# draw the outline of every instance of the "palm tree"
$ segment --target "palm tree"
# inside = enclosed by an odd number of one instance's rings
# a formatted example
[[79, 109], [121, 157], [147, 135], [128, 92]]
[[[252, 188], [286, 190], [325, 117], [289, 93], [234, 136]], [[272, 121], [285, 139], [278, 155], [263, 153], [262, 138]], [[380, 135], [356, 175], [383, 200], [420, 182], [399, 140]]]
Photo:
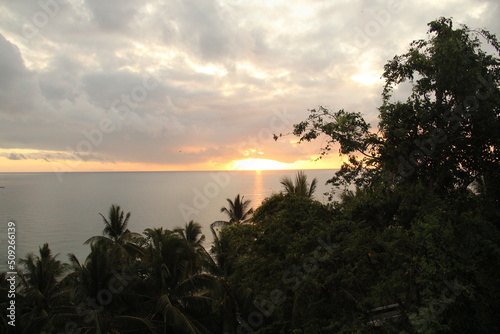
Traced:
[[124, 217], [124, 211], [117, 205], [112, 205], [110, 208], [107, 219], [103, 214], [99, 213], [103, 220], [105, 226], [103, 230], [103, 236], [94, 236], [88, 239], [84, 244], [91, 244], [102, 243], [108, 247], [118, 260], [119, 264], [124, 264], [128, 258], [133, 258], [142, 253], [141, 247], [135, 242], [142, 237], [139, 233], [130, 232], [127, 227], [131, 213], [129, 211]]
[[200, 224], [195, 222], [192, 219], [190, 222], [186, 223], [184, 228], [177, 228], [173, 231], [178, 234], [191, 247], [196, 250], [204, 249], [203, 244], [205, 237], [202, 233], [202, 229]]
[[309, 198], [313, 198], [313, 193], [315, 192], [317, 184], [317, 180], [318, 179], [314, 178], [309, 186], [306, 174], [302, 171], [298, 171], [294, 182], [290, 177], [283, 177], [280, 182], [284, 186], [285, 190], [288, 194], [294, 194], [300, 196], [304, 196]]
[[140, 306], [140, 295], [131, 289], [139, 283], [139, 277], [132, 273], [130, 269], [123, 269], [119, 271], [114, 270], [116, 260], [108, 250], [106, 244], [97, 242], [91, 245], [91, 252], [82, 264], [73, 253], [68, 255], [73, 271], [67, 278], [68, 284], [72, 287], [71, 292], [72, 302], [75, 307], [74, 322], [76, 326], [75, 331], [87, 333], [120, 333], [126, 331], [132, 333], [142, 333], [155, 332], [151, 323], [146, 317], [146, 313]]
[[213, 300], [210, 296], [210, 292], [216, 284], [214, 276], [202, 273], [200, 269], [192, 270], [193, 249], [202, 245], [203, 237], [198, 236], [201, 232], [198, 224], [191, 222], [186, 225], [186, 229], [178, 229], [174, 232], [160, 228], [154, 229], [148, 229], [143, 233], [147, 236], [148, 245], [145, 250], [145, 258], [148, 262], [145, 267], [147, 272], [144, 287], [146, 295], [150, 296], [150, 300], [145, 305], [150, 311], [150, 319], [158, 324], [163, 332], [190, 333], [210, 333], [206, 326], [206, 322], [199, 321], [198, 318], [211, 319], [208, 315], [212, 313]]
[[56, 313], [60, 313], [67, 303], [67, 298], [66, 290], [62, 288], [61, 281], [69, 266], [56, 259], [57, 255], [53, 256], [48, 244], [46, 242], [39, 250], [39, 256], [32, 254], [28, 254], [26, 258], [20, 260], [20, 264], [24, 266], [24, 271], [20, 271], [19, 276], [21, 280], [19, 287], [19, 293], [23, 300], [26, 310], [21, 317], [21, 321], [24, 328], [24, 332], [40, 332], [47, 331], [52, 332], [54, 329], [54, 317]]
[[189, 267], [189, 272], [192, 274], [199, 272], [209, 263], [211, 259], [209, 254], [203, 245], [204, 240], [205, 242], [205, 237], [202, 233], [201, 225], [191, 220], [189, 223], [186, 223], [184, 228], [177, 228], [173, 231], [178, 234], [185, 242], [188, 247], [189, 252], [191, 257]]
[[248, 222], [250, 217], [253, 212], [253, 208], [247, 209], [250, 205], [251, 201], [249, 200], [245, 200], [243, 195], [240, 200], [240, 195], [238, 194], [233, 201], [229, 199], [226, 199], [230, 206], [226, 207], [222, 207], [220, 211], [224, 212], [228, 215], [229, 219], [228, 224], [244, 224]]
[[221, 221], [215, 221], [210, 227], [214, 240], [210, 252], [212, 255], [207, 267], [210, 273], [217, 277], [218, 287], [215, 292], [214, 297], [216, 300], [217, 313], [219, 314], [219, 321], [220, 327], [224, 333], [232, 333], [236, 332], [239, 324], [238, 319], [238, 315], [246, 312], [250, 312], [253, 305], [253, 298], [251, 290], [238, 287], [229, 280], [228, 277], [232, 271], [231, 264], [228, 258], [227, 245], [227, 241], [221, 236], [219, 227], [227, 226], [227, 222]]

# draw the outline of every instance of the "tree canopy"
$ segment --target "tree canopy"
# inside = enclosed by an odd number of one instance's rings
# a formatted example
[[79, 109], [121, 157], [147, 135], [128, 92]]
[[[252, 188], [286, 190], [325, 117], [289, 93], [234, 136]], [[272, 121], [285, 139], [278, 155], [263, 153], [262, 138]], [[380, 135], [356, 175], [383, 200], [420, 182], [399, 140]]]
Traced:
[[[313, 140], [321, 136], [326, 136], [326, 145], [322, 148], [321, 155], [328, 154], [334, 146], [339, 146], [339, 154], [348, 155], [349, 159], [331, 181], [335, 185], [345, 185], [357, 181], [358, 185], [370, 183], [376, 177], [381, 177], [390, 183], [421, 182], [436, 190], [447, 194], [451, 191], [464, 191], [473, 184], [482, 185], [482, 191], [494, 192], [498, 188], [500, 155], [500, 123], [499, 116], [500, 94], [499, 90], [500, 72], [499, 45], [495, 36], [484, 29], [472, 30], [464, 25], [455, 30], [451, 19], [441, 18], [429, 24], [429, 39], [413, 41], [407, 53], [395, 57], [384, 66], [384, 85], [377, 132], [373, 132], [360, 113], [341, 110], [333, 112], [323, 107], [311, 110], [308, 119], [295, 125], [293, 134], [299, 137], [299, 142]], [[409, 96], [402, 96], [397, 88], [405, 84], [411, 85]], [[497, 54], [489, 54], [481, 49], [482, 41], [490, 45]]]

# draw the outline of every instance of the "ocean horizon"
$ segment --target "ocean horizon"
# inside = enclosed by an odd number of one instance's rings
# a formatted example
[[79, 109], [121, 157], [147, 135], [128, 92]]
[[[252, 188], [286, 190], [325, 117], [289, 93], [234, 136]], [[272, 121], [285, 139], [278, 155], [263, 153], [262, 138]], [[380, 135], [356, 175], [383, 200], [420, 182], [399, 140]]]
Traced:
[[[200, 223], [206, 237], [205, 248], [213, 242], [209, 226], [213, 221], [226, 220], [227, 216], [219, 211], [228, 204], [226, 198], [233, 199], [238, 194], [250, 200], [253, 208], [258, 207], [265, 198], [282, 191], [281, 178], [287, 176], [294, 178], [297, 170], [263, 170], [261, 171], [169, 171], [123, 172], [74, 172], [57, 175], [51, 172], [29, 173], [0, 173], [0, 225], [2, 229], [0, 233], [0, 271], [6, 270], [7, 250], [7, 223], [13, 221], [16, 225], [16, 252], [17, 262], [31, 252], [37, 254], [40, 246], [47, 242], [54, 254], [59, 254], [59, 260], [67, 262], [67, 253], [74, 253], [82, 262], [88, 254], [91, 248], [83, 243], [89, 238], [96, 235], [102, 235], [103, 223], [99, 213], [107, 216], [109, 208], [112, 204], [120, 205], [125, 212], [131, 212], [129, 227], [131, 231], [141, 233], [147, 228], [162, 227], [166, 229], [181, 227], [191, 220]], [[314, 169], [305, 171], [309, 181], [316, 177], [319, 183], [314, 198], [324, 203], [328, 202], [324, 193], [332, 191], [330, 186], [324, 183], [335, 174], [336, 169]]]

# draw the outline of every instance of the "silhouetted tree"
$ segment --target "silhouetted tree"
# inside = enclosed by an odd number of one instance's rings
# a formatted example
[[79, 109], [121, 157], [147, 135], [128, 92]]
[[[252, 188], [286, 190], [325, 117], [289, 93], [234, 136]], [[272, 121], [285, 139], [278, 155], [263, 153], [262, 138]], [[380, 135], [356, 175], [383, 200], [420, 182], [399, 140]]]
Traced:
[[234, 201], [230, 199], [227, 199], [228, 207], [222, 207], [220, 211], [227, 214], [229, 219], [229, 224], [243, 224], [248, 222], [250, 217], [253, 212], [253, 208], [249, 208], [251, 201], [249, 200], [244, 200], [244, 196], [240, 197], [239, 193], [235, 198]]
[[317, 180], [315, 177], [312, 181], [310, 185], [307, 181], [307, 175], [302, 171], [298, 171], [294, 182], [290, 177], [283, 177], [280, 182], [284, 187], [286, 193], [312, 198], [317, 186]]
[[88, 239], [84, 244], [90, 244], [103, 243], [118, 260], [117, 265], [124, 265], [128, 260], [133, 259], [142, 253], [141, 247], [137, 243], [138, 239], [141, 237], [140, 234], [132, 232], [128, 229], [128, 225], [131, 213], [129, 211], [125, 216], [119, 205], [112, 205], [110, 208], [107, 219], [103, 214], [99, 213], [103, 220], [105, 226], [103, 230], [103, 236], [94, 236]]

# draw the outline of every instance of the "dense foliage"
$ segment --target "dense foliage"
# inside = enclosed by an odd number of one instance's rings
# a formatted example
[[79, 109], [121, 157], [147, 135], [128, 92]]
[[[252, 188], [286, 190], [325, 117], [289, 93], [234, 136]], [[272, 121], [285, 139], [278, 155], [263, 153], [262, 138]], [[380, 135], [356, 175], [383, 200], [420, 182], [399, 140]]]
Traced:
[[[323, 107], [313, 110], [307, 120], [295, 125], [294, 134], [303, 142], [323, 137], [326, 145], [320, 154], [327, 154], [335, 147], [350, 158], [329, 182], [336, 186], [345, 186], [341, 201], [325, 204], [314, 200], [315, 179], [309, 185], [305, 173], [299, 173], [295, 180], [283, 178], [284, 192], [271, 195], [253, 212], [249, 202], [238, 195], [220, 210], [229, 218], [210, 225], [214, 240], [210, 250], [206, 250], [200, 225], [192, 221], [174, 230], [148, 229], [141, 234], [128, 231], [130, 215], [113, 205], [107, 216], [102, 215], [104, 226], [103, 235], [90, 238], [91, 252], [83, 262], [71, 254], [67, 265], [52, 254], [47, 244], [40, 248], [39, 255], [29, 254], [20, 264], [17, 292], [18, 314], [15, 332], [24, 333], [431, 333], [500, 333], [500, 311], [500, 167], [499, 58], [482, 51], [480, 41], [485, 40], [498, 54], [499, 46], [495, 36], [484, 30], [473, 31], [464, 26], [454, 30], [451, 20], [443, 18], [430, 23], [429, 40], [414, 41], [406, 54], [394, 58], [385, 66], [383, 99], [378, 132], [373, 132], [360, 114], [344, 111], [333, 112]], [[8, 282], [2, 273], [0, 292], [3, 332], [13, 332], [6, 317]], [[395, 91], [406, 81], [411, 85], [411, 91], [404, 101], [394, 99]]]

